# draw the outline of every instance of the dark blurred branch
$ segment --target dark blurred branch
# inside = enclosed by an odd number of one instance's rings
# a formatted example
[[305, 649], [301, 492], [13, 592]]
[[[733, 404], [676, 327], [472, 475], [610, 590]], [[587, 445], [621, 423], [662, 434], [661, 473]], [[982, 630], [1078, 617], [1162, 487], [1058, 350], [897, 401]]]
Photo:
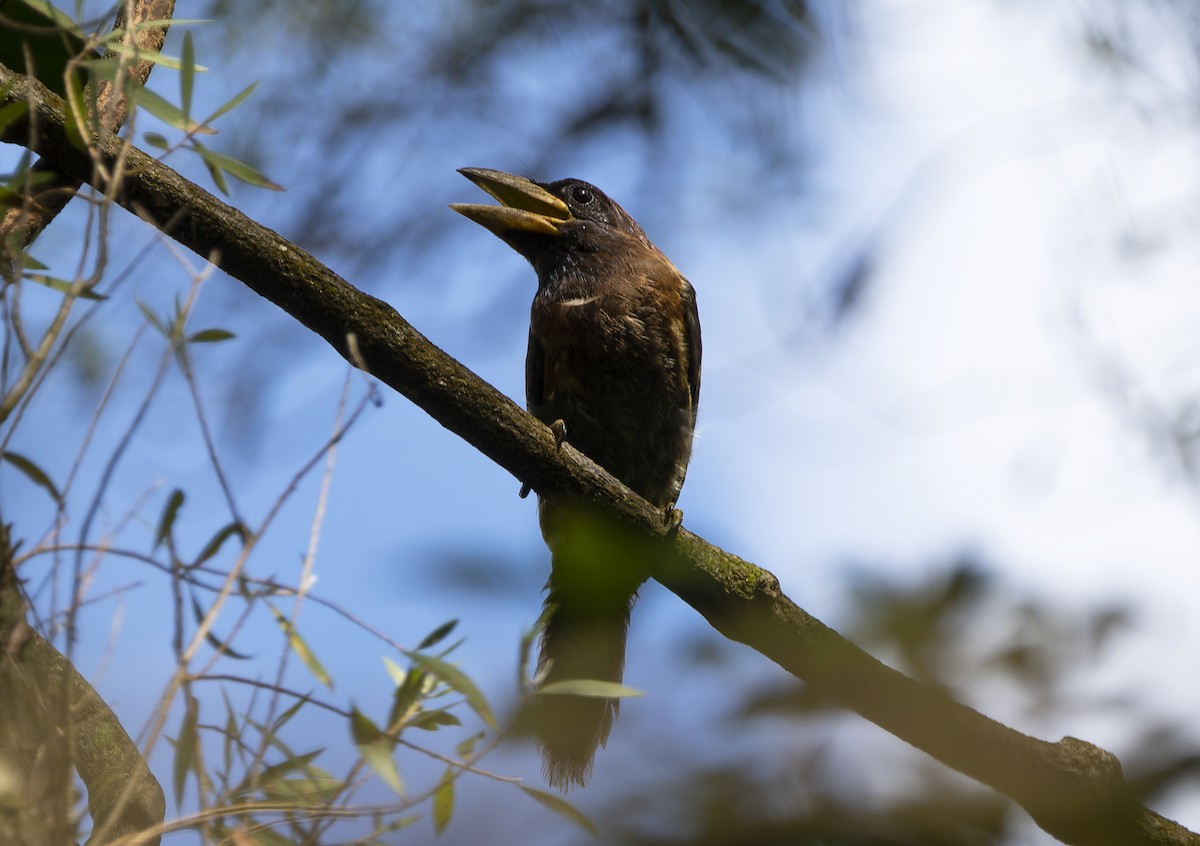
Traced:
[[[958, 770], [1014, 798], [1048, 833], [1073, 844], [1200, 844], [1200, 837], [1134, 802], [1114, 755], [1071, 737], [1052, 744], [1019, 733], [951, 700], [939, 689], [919, 683], [881, 664], [795, 605], [781, 593], [776, 577], [684, 530], [666, 539], [660, 513], [568, 445], [557, 450], [551, 431], [422, 336], [388, 305], [359, 291], [303, 251], [139, 151], [131, 149], [116, 201], [243, 282], [318, 334], [351, 362], [368, 370], [544, 496], [575, 498], [598, 506], [656, 549], [655, 578], [695, 608], [722, 634], [746, 644], [881, 727]], [[39, 84], [0, 67], [0, 87], [6, 102], [30, 101], [40, 131], [30, 138], [27, 120], [10, 128], [2, 140], [27, 145], [77, 179], [94, 179], [89, 152], [73, 148], [65, 136], [63, 102]], [[113, 158], [122, 152], [119, 139], [104, 132], [92, 141], [100, 157]]]
[[14, 846], [69, 842], [74, 771], [87, 786], [89, 811], [94, 825], [87, 846], [104, 846], [119, 840], [157, 846], [165, 811], [164, 793], [135, 745], [105, 701], [62, 654], [29, 627], [14, 568], [8, 527], [0, 524], [0, 782], [0, 842]]

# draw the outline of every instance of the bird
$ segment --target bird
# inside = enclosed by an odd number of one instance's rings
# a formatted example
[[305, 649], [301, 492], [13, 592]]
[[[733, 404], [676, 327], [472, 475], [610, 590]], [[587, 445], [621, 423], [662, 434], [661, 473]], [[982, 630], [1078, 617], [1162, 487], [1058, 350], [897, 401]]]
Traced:
[[[452, 204], [450, 208], [492, 232], [531, 264], [538, 280], [532, 303], [526, 362], [526, 410], [551, 428], [560, 444], [567, 441], [661, 511], [670, 528], [677, 527], [683, 515], [675, 509], [691, 455], [701, 383], [701, 333], [694, 288], [624, 209], [593, 185], [578, 179], [541, 182], [498, 170], [462, 167], [459, 171], [500, 204]], [[601, 531], [582, 530], [567, 505], [539, 497], [539, 525], [552, 554], [536, 675], [539, 690], [557, 682], [591, 680], [620, 683], [623, 675], [627, 630], [638, 589], [649, 574], [619, 547], [607, 543]], [[535, 689], [532, 723], [548, 785], [565, 791], [590, 779], [597, 748], [606, 744], [621, 700], [601, 695], [538, 694]]]

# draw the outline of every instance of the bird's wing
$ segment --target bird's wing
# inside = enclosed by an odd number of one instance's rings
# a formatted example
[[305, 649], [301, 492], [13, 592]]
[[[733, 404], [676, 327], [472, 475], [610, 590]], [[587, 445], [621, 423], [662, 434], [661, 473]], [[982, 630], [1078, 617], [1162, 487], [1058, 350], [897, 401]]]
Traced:
[[544, 405], [544, 375], [545, 353], [540, 341], [536, 338], [531, 330], [529, 334], [526, 362], [526, 406], [528, 411], [535, 416], [540, 417], [537, 410]]
[[687, 367], [689, 389], [690, 389], [692, 415], [694, 421], [697, 413], [701, 380], [701, 364], [702, 352], [701, 331], [694, 287], [681, 275], [680, 280], [680, 293], [684, 310], [684, 351]]

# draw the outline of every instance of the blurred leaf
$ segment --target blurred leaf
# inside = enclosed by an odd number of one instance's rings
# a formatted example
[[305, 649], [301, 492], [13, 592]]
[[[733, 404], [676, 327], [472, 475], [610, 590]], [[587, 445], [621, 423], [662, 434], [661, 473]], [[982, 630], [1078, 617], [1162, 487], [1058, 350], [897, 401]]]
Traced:
[[454, 798], [454, 772], [451, 768], [447, 768], [441, 782], [434, 793], [432, 804], [432, 814], [435, 833], [439, 835], [444, 831], [450, 820], [453, 812]]
[[268, 602], [268, 607], [287, 638], [290, 646], [317, 680], [328, 688], [332, 689], [333, 683], [331, 678], [313, 652], [295, 629], [292, 623]]
[[223, 545], [230, 537], [237, 535], [245, 544], [245, 540], [249, 535], [249, 530], [241, 523], [236, 521], [228, 524], [218, 531], [208, 542], [191, 566], [196, 567], [214, 557]]
[[214, 122], [217, 118], [222, 116], [245, 101], [253, 92], [257, 86], [257, 81], [244, 89], [219, 108], [207, 119], [206, 124]]
[[0, 135], [12, 123], [21, 118], [28, 112], [29, 106], [28, 102], [23, 102], [8, 103], [0, 107]]
[[162, 513], [155, 535], [152, 549], [157, 549], [170, 535], [178, 513], [185, 500], [185, 495], [181, 489], [175, 488], [169, 496]]
[[226, 329], [211, 329], [201, 330], [191, 335], [187, 338], [187, 343], [214, 343], [232, 339], [237, 336]]
[[51, 289], [66, 294], [73, 294], [83, 299], [94, 301], [105, 301], [107, 297], [96, 293], [88, 288], [76, 289], [75, 283], [70, 281], [40, 273], [29, 273], [25, 278]]
[[456, 754], [459, 758], [464, 759], [469, 758], [478, 742], [486, 736], [484, 732], [478, 732], [458, 743], [455, 748]]
[[458, 726], [463, 723], [452, 713], [444, 709], [433, 709], [431, 710], [422, 710], [408, 720], [407, 725], [411, 727], [427, 731], [434, 731], [443, 726]]
[[150, 146], [165, 151], [169, 149], [170, 145], [167, 139], [159, 133], [155, 132], [145, 132], [143, 136], [144, 141]]
[[537, 693], [541, 695], [571, 695], [602, 698], [628, 698], [644, 696], [644, 692], [615, 682], [584, 679], [570, 679], [551, 683], [538, 688]]
[[356, 708], [352, 708], [351, 717], [351, 730], [353, 739], [364, 760], [398, 796], [404, 794], [403, 784], [392, 754], [394, 746], [394, 741], [378, 729], [373, 722]]
[[135, 303], [149, 324], [165, 338], [170, 339], [170, 331], [166, 325], [152, 309], [145, 303], [139, 299], [135, 297]]
[[47, 491], [56, 504], [62, 501], [60, 493], [47, 474], [37, 465], [20, 454], [10, 451], [4, 451], [0, 456], [5, 461], [10, 464], [34, 483]]
[[185, 31], [183, 38], [180, 66], [181, 109], [185, 115], [191, 115], [191, 108], [195, 73], [198, 69], [195, 62], [194, 46], [191, 33]]
[[458, 623], [458, 619], [452, 619], [438, 627], [421, 641], [416, 648], [418, 651], [427, 649], [435, 645], [441, 641], [452, 632]]
[[[237, 660], [250, 660], [253, 656], [245, 654], [239, 652], [217, 637], [210, 627], [205, 636], [206, 642], [221, 654]], [[194, 618], [198, 624], [202, 623], [207, 614], [193, 595], [191, 601]]]
[[272, 181], [259, 171], [245, 163], [219, 153], [204, 146], [197, 141], [192, 141], [192, 148], [201, 156], [211, 172], [216, 171], [227, 173], [237, 179], [251, 185], [276, 191], [285, 191], [284, 187]]
[[405, 654], [427, 671], [466, 697], [468, 704], [490, 727], [495, 728], [496, 724], [492, 711], [481, 691], [467, 675], [457, 668], [439, 659], [416, 652], [406, 652]]
[[175, 743], [175, 756], [173, 764], [173, 783], [175, 800], [177, 805], [181, 803], [188, 774], [194, 766], [197, 743], [197, 717], [199, 704], [195, 697], [187, 696], [185, 700], [185, 711]]
[[389, 728], [397, 727], [419, 709], [417, 704], [429, 678], [426, 673], [416, 667], [406, 672], [394, 693], [388, 721]]
[[549, 793], [522, 785], [518, 785], [523, 792], [541, 804], [580, 826], [594, 836], [599, 836], [598, 830], [593, 822], [588, 817], [562, 798]]

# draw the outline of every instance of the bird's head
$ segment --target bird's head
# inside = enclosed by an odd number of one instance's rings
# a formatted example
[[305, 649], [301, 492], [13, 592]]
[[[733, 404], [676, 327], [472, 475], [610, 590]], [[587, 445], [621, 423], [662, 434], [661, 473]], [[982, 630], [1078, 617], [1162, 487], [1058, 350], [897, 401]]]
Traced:
[[451, 208], [486, 228], [540, 269], [545, 259], [566, 258], [572, 254], [617, 252], [622, 242], [634, 239], [644, 246], [654, 249], [641, 228], [622, 208], [593, 185], [575, 178], [543, 183], [501, 171], [477, 168], [461, 168], [460, 172], [502, 204], [451, 204]]

